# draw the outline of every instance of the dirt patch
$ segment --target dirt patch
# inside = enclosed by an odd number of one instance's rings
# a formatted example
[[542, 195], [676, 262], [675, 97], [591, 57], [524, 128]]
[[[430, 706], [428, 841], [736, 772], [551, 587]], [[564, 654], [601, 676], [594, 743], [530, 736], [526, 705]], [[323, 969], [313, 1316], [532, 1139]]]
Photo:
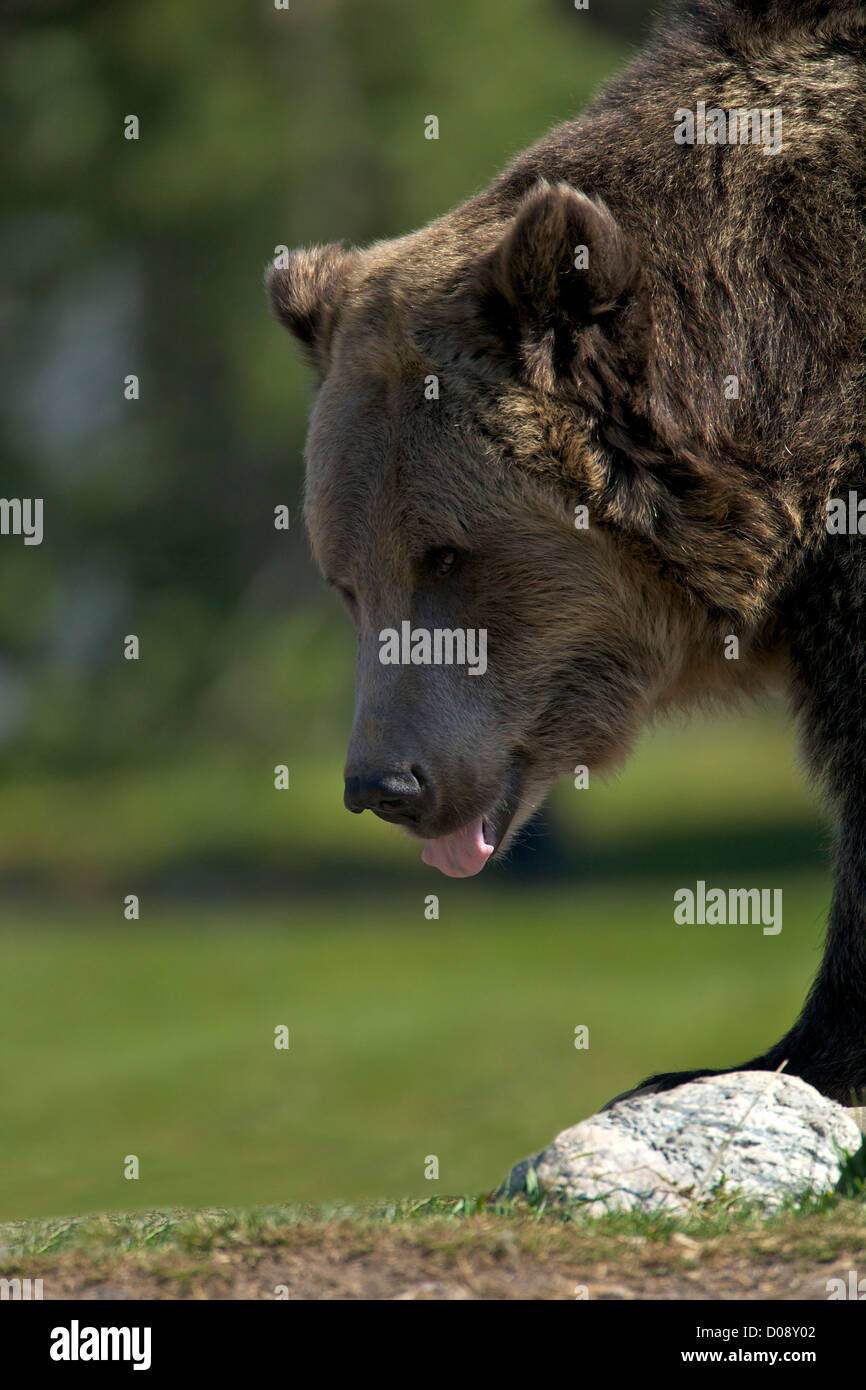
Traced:
[[[635, 1234], [590, 1221], [574, 1222], [483, 1215], [401, 1223], [370, 1220], [250, 1221], [242, 1216], [178, 1217], [178, 1225], [160, 1228], [158, 1241], [145, 1226], [136, 1229], [144, 1248], [117, 1250], [118, 1232], [106, 1217], [99, 1233], [85, 1232], [67, 1249], [37, 1254], [33, 1247], [11, 1259], [8, 1247], [0, 1272], [7, 1277], [42, 1277], [44, 1299], [371, 1300], [571, 1300], [581, 1296], [596, 1300], [827, 1300], [830, 1278], [849, 1279], [850, 1270], [866, 1272], [866, 1207], [851, 1202], [849, 1210], [776, 1219], [773, 1224], [693, 1235], [681, 1230]], [[122, 1237], [128, 1244], [135, 1238], [128, 1230]]]

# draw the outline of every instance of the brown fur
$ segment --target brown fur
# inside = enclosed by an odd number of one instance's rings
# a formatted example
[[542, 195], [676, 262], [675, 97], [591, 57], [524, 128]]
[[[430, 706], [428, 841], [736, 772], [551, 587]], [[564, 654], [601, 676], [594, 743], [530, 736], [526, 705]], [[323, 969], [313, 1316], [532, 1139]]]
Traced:
[[[782, 675], [802, 716], [811, 765], [828, 787], [841, 821], [839, 883], [826, 961], [803, 1017], [786, 1040], [750, 1066], [782, 1062], [839, 1099], [866, 1088], [866, 867], [860, 832], [866, 827], [865, 746], [858, 689], [866, 672], [866, 564], [856, 542], [827, 537], [825, 501], [864, 479], [866, 307], [866, 148], [860, 115], [866, 78], [866, 29], [860, 4], [708, 2], [678, 7], [656, 40], [581, 119], [551, 132], [480, 195], [417, 233], [358, 252], [329, 247], [296, 252], [289, 267], [268, 276], [273, 310], [310, 350], [321, 376], [309, 432], [307, 520], [317, 563], [345, 596], [359, 632], [357, 704], [346, 775], [365, 785], [383, 771], [413, 788], [413, 800], [371, 801], [377, 812], [423, 836], [443, 836], [519, 791], [511, 835], [558, 778], [580, 763], [600, 772], [622, 761], [643, 723], [670, 705], [751, 690]], [[377, 634], [405, 619], [431, 627], [486, 627], [491, 665], [483, 680], [457, 668], [381, 666]], [[674, 112], [701, 99], [709, 105], [782, 108], [783, 150], [774, 156], [753, 147], [674, 144]], [[740, 661], [724, 660], [726, 635], [740, 638]], [[589, 508], [590, 528], [574, 529], [574, 506]], [[727, 400], [722, 382], [736, 374], [741, 398]], [[575, 269], [575, 247], [588, 247], [589, 269]], [[438, 377], [439, 399], [425, 399], [425, 379]], [[439, 562], [451, 550], [458, 559], [446, 576]]]

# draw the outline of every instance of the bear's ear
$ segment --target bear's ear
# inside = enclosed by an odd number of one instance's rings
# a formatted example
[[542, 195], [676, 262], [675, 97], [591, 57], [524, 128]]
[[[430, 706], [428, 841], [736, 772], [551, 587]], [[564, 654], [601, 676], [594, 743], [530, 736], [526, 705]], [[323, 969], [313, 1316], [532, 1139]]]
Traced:
[[473, 294], [475, 319], [487, 337], [536, 388], [551, 392], [569, 383], [585, 388], [591, 398], [633, 374], [648, 353], [650, 318], [649, 296], [637, 249], [602, 202], [588, 197], [566, 184], [542, 181], [526, 195], [501, 241], [477, 267]]
[[317, 366], [323, 368], [326, 362], [332, 328], [349, 272], [357, 254], [336, 244], [292, 251], [284, 264], [273, 263], [267, 269], [265, 279], [267, 292], [274, 315], [303, 345]]

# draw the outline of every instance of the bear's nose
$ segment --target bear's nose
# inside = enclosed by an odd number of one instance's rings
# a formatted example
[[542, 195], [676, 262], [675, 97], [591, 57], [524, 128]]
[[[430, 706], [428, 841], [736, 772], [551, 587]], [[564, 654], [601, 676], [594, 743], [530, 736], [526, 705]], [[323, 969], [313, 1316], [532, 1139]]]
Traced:
[[344, 804], [348, 810], [358, 813], [368, 809], [383, 818], [396, 821], [412, 821], [418, 818], [424, 802], [427, 782], [418, 768], [408, 769], [365, 772], [345, 778]]

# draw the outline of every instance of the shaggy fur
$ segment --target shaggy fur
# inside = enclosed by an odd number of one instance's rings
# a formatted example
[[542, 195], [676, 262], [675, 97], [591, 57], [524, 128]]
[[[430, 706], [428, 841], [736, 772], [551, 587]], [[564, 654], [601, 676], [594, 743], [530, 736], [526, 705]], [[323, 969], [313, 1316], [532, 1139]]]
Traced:
[[[800, 0], [698, 0], [678, 6], [647, 48], [580, 119], [555, 129], [475, 198], [413, 235], [350, 253], [335, 246], [295, 252], [288, 267], [268, 273], [275, 313], [306, 346], [321, 376], [308, 439], [308, 525], [318, 564], [345, 597], [359, 630], [357, 705], [346, 776], [362, 786], [384, 771], [414, 795], [369, 805], [422, 837], [447, 835], [481, 812], [519, 800], [508, 835], [529, 816], [552, 782], [580, 763], [602, 771], [622, 760], [641, 726], [658, 711], [705, 697], [751, 691], [780, 675], [791, 692], [812, 773], [825, 785], [838, 819], [837, 881], [824, 962], [799, 1022], [751, 1067], [786, 1067], [843, 1103], [866, 1095], [866, 742], [862, 705], [866, 657], [866, 537], [827, 534], [827, 499], [865, 491], [866, 193], [866, 12], [861, 4]], [[491, 669], [482, 680], [454, 668], [381, 666], [377, 633], [408, 618], [420, 626], [488, 628]], [[782, 147], [674, 143], [675, 111], [706, 107], [781, 109]], [[724, 639], [739, 636], [740, 661], [724, 660]], [[574, 528], [576, 505], [588, 507], [589, 528]], [[688, 1073], [652, 1079], [655, 1086], [674, 1085]], [[588, 268], [576, 269], [577, 247], [588, 248]], [[728, 400], [728, 378], [737, 377], [740, 397]]]

